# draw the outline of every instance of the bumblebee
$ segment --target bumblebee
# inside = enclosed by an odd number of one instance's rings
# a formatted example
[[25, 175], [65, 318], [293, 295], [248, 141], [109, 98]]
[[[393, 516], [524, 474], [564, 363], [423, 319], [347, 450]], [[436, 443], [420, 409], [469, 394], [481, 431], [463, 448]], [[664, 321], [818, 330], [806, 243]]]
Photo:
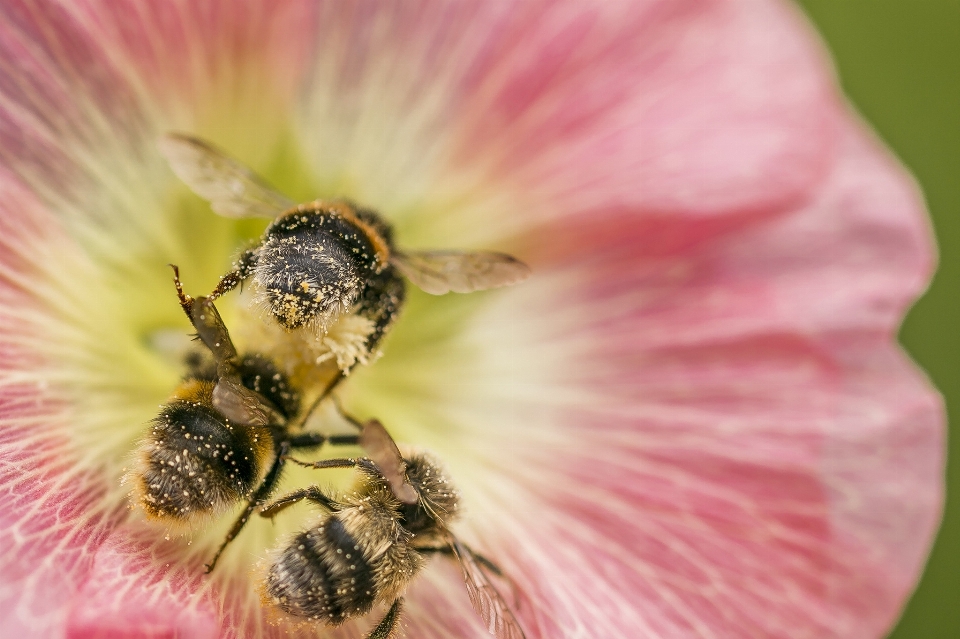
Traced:
[[404, 276], [427, 293], [469, 292], [512, 284], [528, 277], [530, 270], [524, 263], [504, 253], [443, 251], [403, 252], [395, 248], [390, 225], [375, 212], [342, 200], [318, 200], [299, 205], [275, 191], [252, 171], [203, 140], [180, 134], [167, 134], [158, 145], [176, 174], [198, 195], [208, 200], [216, 213], [231, 218], [264, 217], [273, 219], [256, 246], [243, 252], [231, 271], [223, 276], [209, 298], [215, 299], [248, 280], [253, 283], [259, 301], [280, 326], [290, 330], [306, 327], [323, 334], [341, 314], [358, 312], [370, 316], [374, 327], [368, 341], [376, 342], [393, 320], [403, 302]]
[[205, 297], [194, 299], [183, 293], [178, 271], [174, 266], [176, 288], [183, 309], [212, 358], [212, 364], [201, 357], [192, 363], [189, 373], [153, 421], [146, 438], [140, 443], [136, 488], [138, 501], [149, 517], [182, 522], [202, 515], [215, 515], [244, 500], [248, 503], [206, 569], [212, 570], [225, 547], [235, 538], [257, 507], [267, 499], [275, 487], [289, 451], [318, 448], [327, 442], [337, 445], [356, 445], [359, 435], [328, 436], [314, 432], [300, 432], [305, 416], [297, 422], [302, 397], [268, 358], [256, 353], [239, 356], [212, 299]]
[[388, 639], [397, 626], [403, 602], [402, 592], [423, 566], [428, 555], [445, 554], [459, 561], [471, 602], [489, 630], [500, 639], [523, 639], [525, 635], [511, 610], [486, 573], [504, 576], [497, 566], [459, 541], [447, 527], [460, 511], [459, 495], [434, 460], [417, 453], [404, 459], [383, 426], [374, 420], [364, 426], [360, 436], [371, 457], [355, 459], [333, 459], [310, 463], [290, 459], [295, 463], [314, 468], [356, 467], [361, 478], [352, 492], [333, 499], [316, 486], [295, 491], [262, 508], [261, 516], [273, 518], [282, 510], [305, 499], [327, 512], [315, 526], [296, 535], [286, 547], [280, 550], [267, 570], [261, 591], [265, 604], [293, 616], [335, 626], [351, 618], [367, 614], [377, 604], [389, 605], [389, 610], [368, 635], [366, 639]]

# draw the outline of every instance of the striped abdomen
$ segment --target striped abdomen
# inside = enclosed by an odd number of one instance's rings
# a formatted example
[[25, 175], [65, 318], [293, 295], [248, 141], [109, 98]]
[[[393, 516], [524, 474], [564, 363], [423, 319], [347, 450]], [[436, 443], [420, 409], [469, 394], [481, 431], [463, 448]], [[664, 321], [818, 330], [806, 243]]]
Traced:
[[267, 591], [274, 604], [289, 614], [318, 620], [331, 625], [339, 624], [350, 617], [364, 614], [370, 610], [377, 597], [374, 567], [361, 551], [359, 544], [347, 531], [339, 519], [331, 517], [315, 528], [298, 534], [271, 568], [266, 581]]
[[374, 497], [367, 496], [349, 504], [339, 505], [341, 509], [321, 521], [316, 527], [298, 534], [269, 569], [265, 584], [267, 599], [287, 614], [316, 620], [331, 625], [337, 625], [349, 618], [365, 614], [378, 602], [391, 603], [422, 565], [422, 558], [408, 543], [411, 535], [399, 525], [397, 513]]

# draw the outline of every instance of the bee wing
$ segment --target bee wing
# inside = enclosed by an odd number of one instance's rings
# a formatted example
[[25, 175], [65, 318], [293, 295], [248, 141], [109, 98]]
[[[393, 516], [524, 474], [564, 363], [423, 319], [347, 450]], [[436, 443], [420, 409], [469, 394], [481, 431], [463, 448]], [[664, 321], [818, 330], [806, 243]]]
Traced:
[[237, 353], [228, 331], [216, 307], [211, 299], [207, 297], [199, 297], [194, 300], [190, 310], [190, 318], [200, 340], [212, 353], [219, 367], [233, 366], [237, 358]]
[[377, 466], [389, 484], [394, 494], [402, 503], [415, 504], [419, 498], [417, 492], [406, 480], [406, 464], [394, 440], [378, 420], [370, 420], [363, 427], [359, 440], [360, 446], [364, 449], [368, 456]]
[[220, 378], [213, 390], [213, 404], [225, 417], [239, 424], [261, 426], [278, 425], [283, 423], [283, 418], [276, 409], [272, 407], [268, 400], [258, 393], [243, 386], [238, 380], [230, 378]]
[[159, 150], [169, 162], [175, 174], [199, 196], [209, 201], [213, 210], [223, 216], [233, 218], [258, 217], [274, 218], [281, 212], [295, 206], [294, 202], [274, 190], [250, 169], [204, 141], [184, 134], [168, 133], [158, 140]]
[[498, 639], [525, 639], [525, 634], [509, 606], [490, 580], [472, 551], [452, 535], [448, 535], [448, 541], [461, 568], [468, 595], [472, 605], [485, 624], [488, 631]]
[[527, 278], [530, 274], [530, 269], [526, 264], [509, 255], [503, 253], [482, 251], [476, 252], [448, 251], [423, 251], [407, 253], [394, 253], [391, 260], [398, 270], [413, 283], [426, 292], [435, 295], [441, 295], [449, 292], [466, 293], [514, 284]]

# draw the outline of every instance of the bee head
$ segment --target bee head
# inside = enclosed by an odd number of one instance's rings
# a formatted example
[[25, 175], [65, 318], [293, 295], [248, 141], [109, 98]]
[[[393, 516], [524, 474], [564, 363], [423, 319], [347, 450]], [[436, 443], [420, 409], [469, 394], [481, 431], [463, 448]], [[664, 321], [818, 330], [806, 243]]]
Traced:
[[401, 510], [404, 527], [416, 535], [443, 527], [459, 513], [459, 493], [436, 462], [424, 454], [416, 454], [406, 459], [407, 464], [406, 471], [407, 481], [418, 494], [419, 500], [413, 504], [402, 504]]

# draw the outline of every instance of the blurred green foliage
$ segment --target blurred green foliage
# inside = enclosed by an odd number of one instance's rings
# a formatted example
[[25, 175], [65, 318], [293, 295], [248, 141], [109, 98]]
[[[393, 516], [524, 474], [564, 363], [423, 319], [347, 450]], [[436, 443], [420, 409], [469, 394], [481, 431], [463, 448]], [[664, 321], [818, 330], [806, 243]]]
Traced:
[[[960, 0], [798, 0], [820, 30], [833, 54], [844, 89], [854, 104], [916, 176], [924, 189], [940, 248], [940, 266], [931, 288], [912, 310], [901, 331], [901, 340], [946, 397], [948, 415], [960, 415]], [[960, 439], [954, 419], [949, 446], [948, 495], [943, 525], [921, 582], [891, 639], [954, 639], [960, 636], [960, 466]]]

